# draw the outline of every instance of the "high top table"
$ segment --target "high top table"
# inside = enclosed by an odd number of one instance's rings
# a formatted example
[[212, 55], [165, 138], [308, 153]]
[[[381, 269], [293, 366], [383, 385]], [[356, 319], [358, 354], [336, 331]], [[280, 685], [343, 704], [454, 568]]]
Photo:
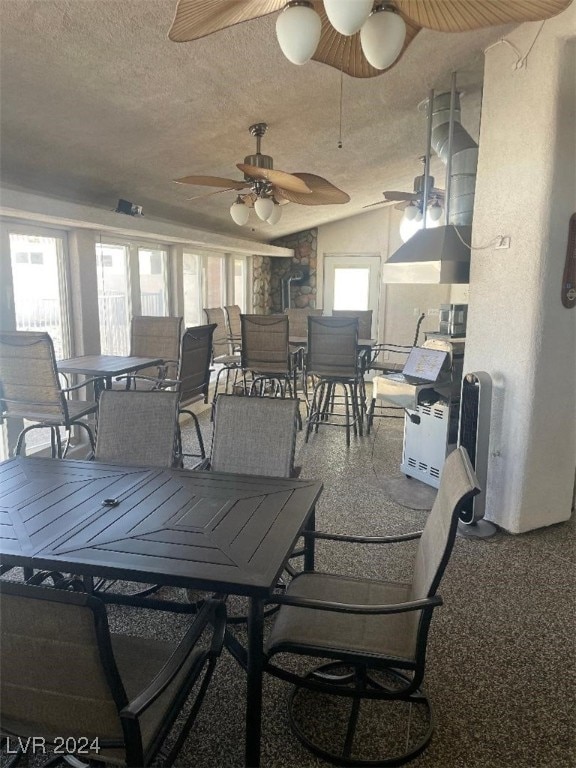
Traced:
[[156, 366], [163, 363], [163, 359], [132, 356], [100, 355], [88, 355], [57, 361], [57, 368], [60, 373], [91, 376], [98, 378], [104, 382], [103, 388], [112, 389], [112, 379], [117, 376], [136, 372], [145, 368]]
[[246, 476], [203, 471], [125, 467], [96, 462], [16, 457], [0, 464], [0, 563], [4, 566], [54, 570], [107, 578], [157, 584], [248, 596], [250, 603], [247, 644], [246, 765], [253, 767], [260, 765], [264, 600], [271, 594], [299, 536], [303, 533], [306, 541], [305, 568], [313, 568], [313, 539], [304, 535], [314, 527], [314, 508], [323, 486], [317, 481]]

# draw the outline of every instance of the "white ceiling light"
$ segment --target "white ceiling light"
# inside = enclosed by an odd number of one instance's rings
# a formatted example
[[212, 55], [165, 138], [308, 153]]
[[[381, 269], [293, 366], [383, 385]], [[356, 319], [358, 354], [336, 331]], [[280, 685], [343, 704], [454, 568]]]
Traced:
[[277, 18], [276, 25], [276, 33], [279, 44], [285, 56], [294, 64], [301, 65], [307, 62], [313, 55], [320, 40], [321, 28], [321, 20], [310, 2], [303, 0], [291, 0]]
[[339, 33], [346, 36], [350, 36], [358, 32], [368, 17], [372, 9], [373, 4], [373, 0], [324, 0], [324, 6], [326, 14], [331, 24]]
[[274, 225], [280, 221], [282, 214], [282, 210], [279, 204], [275, 203], [273, 207], [272, 213], [270, 215], [267, 219], [269, 224]]
[[418, 212], [418, 207], [412, 201], [404, 210], [404, 218], [409, 221], [413, 220], [416, 216]]
[[243, 202], [240, 196], [238, 196], [235, 202], [231, 205], [230, 210], [230, 214], [233, 220], [237, 225], [242, 226], [246, 224], [248, 220], [249, 216], [249, 209], [247, 205]]
[[438, 222], [442, 215], [443, 209], [437, 199], [432, 204], [428, 206], [427, 214], [427, 218], [434, 222]]
[[258, 197], [254, 204], [254, 208], [257, 215], [262, 221], [267, 221], [272, 214], [273, 213], [274, 205], [272, 198], [268, 197]]
[[376, 7], [360, 30], [360, 36], [363, 53], [370, 64], [376, 69], [383, 70], [391, 66], [398, 57], [404, 44], [406, 33], [406, 25], [401, 16], [388, 3]]

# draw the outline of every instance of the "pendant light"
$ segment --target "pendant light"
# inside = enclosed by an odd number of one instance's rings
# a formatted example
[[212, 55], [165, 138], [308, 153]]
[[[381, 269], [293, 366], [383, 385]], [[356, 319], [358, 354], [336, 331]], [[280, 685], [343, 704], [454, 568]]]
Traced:
[[376, 7], [362, 27], [360, 31], [361, 46], [366, 59], [376, 69], [383, 70], [391, 66], [397, 59], [403, 47], [406, 35], [406, 25], [402, 18], [390, 4], [381, 4]]
[[439, 222], [443, 212], [443, 209], [437, 199], [432, 204], [428, 206], [427, 215], [428, 219], [429, 219], [433, 222]]
[[237, 225], [242, 226], [246, 224], [248, 220], [249, 216], [249, 209], [247, 205], [243, 202], [241, 196], [238, 196], [235, 202], [231, 205], [230, 210], [230, 215], [233, 220]]
[[373, 0], [324, 0], [324, 6], [326, 14], [332, 26], [341, 34], [346, 36], [350, 36], [358, 32], [370, 14], [373, 4]]
[[290, 0], [278, 17], [276, 23], [276, 33], [279, 45], [285, 56], [293, 63], [299, 65], [305, 64], [313, 55], [319, 43], [321, 31], [321, 19], [314, 9], [312, 3], [305, 0]]
[[409, 202], [411, 203], [404, 209], [404, 217], [407, 221], [411, 221], [415, 219], [419, 210], [417, 204], [416, 206], [413, 202]]
[[278, 203], [274, 203], [273, 211], [267, 220], [269, 224], [274, 225], [280, 221], [282, 214], [282, 208]]
[[267, 221], [272, 214], [274, 209], [274, 203], [271, 197], [258, 197], [254, 204], [254, 209], [258, 217], [263, 221]]

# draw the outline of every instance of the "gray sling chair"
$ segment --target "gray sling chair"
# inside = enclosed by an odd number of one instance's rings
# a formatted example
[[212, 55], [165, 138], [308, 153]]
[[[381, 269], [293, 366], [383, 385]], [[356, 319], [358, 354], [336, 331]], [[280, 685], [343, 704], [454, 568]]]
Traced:
[[[298, 738], [318, 756], [340, 765], [400, 765], [422, 753], [431, 738], [434, 724], [431, 706], [421, 686], [424, 676], [428, 632], [434, 608], [443, 603], [437, 591], [454, 544], [459, 514], [464, 502], [480, 491], [465, 448], [457, 448], [446, 460], [437, 497], [422, 532], [384, 537], [361, 537], [315, 532], [315, 538], [343, 543], [374, 544], [400, 543], [419, 538], [410, 581], [381, 581], [310, 571], [296, 576], [288, 586], [285, 595], [273, 595], [266, 602], [281, 606], [265, 648], [265, 671], [295, 684], [289, 703], [291, 724]], [[301, 676], [294, 673], [289, 661], [277, 665], [275, 654], [294, 654], [331, 660]]]
[[241, 370], [241, 360], [240, 355], [233, 352], [233, 345], [229, 335], [223, 308], [204, 308], [203, 310], [208, 324], [214, 324], [216, 327], [213, 334], [212, 357], [211, 362], [218, 367], [215, 384], [212, 405], [213, 409], [219, 392], [221, 375], [224, 375], [225, 384], [224, 389], [225, 394], [229, 391], [232, 372], [232, 385], [233, 387]]
[[[216, 401], [211, 457], [198, 465], [197, 469], [211, 469], [215, 471], [239, 474], [289, 478], [299, 476], [301, 468], [294, 465], [297, 425], [298, 402], [291, 399], [248, 397], [222, 394]], [[202, 593], [188, 589], [188, 599], [192, 603], [202, 599]], [[239, 623], [246, 619], [244, 614], [229, 617], [229, 623]], [[291, 557], [300, 557], [304, 552], [298, 548]], [[286, 569], [290, 575], [295, 572], [289, 564]]]
[[[82, 748], [79, 758], [126, 766], [149, 766], [158, 755], [164, 755], [166, 765], [171, 765], [196, 719], [222, 648], [225, 626], [225, 608], [223, 602], [207, 601], [178, 644], [111, 633], [104, 604], [92, 595], [47, 587], [0, 582], [1, 616], [1, 685], [0, 708], [2, 736], [23, 739], [33, 736], [46, 739], [48, 747], [65, 737], [67, 743], [74, 742]], [[164, 754], [163, 743], [197, 683], [192, 706], [172, 747]], [[206, 630], [212, 635], [209, 644], [197, 642]]]
[[131, 375], [124, 375], [117, 378], [113, 388], [132, 388], [145, 389], [151, 386], [150, 381], [166, 378], [174, 378], [178, 368], [182, 322], [182, 317], [166, 316], [134, 316], [131, 321], [130, 332], [130, 356], [154, 358], [161, 358], [164, 362], [157, 367], [141, 369], [137, 376]]
[[232, 347], [233, 351], [238, 351], [241, 347], [241, 320], [240, 322], [241, 309], [239, 305], [230, 305], [224, 307], [229, 340]]
[[[52, 458], [64, 458], [69, 448], [72, 428], [79, 427], [86, 431], [93, 451], [94, 441], [92, 430], [85, 419], [96, 412], [97, 404], [94, 400], [67, 399], [70, 394], [95, 382], [93, 378], [75, 386], [62, 388], [58, 374], [53, 342], [48, 333], [38, 332], [12, 331], [14, 332], [0, 332], [0, 423], [5, 419], [27, 420], [34, 423], [25, 427], [19, 434], [15, 450], [16, 455], [20, 454], [27, 432], [44, 427], [50, 429]], [[60, 428], [65, 428], [68, 438], [63, 449]]]

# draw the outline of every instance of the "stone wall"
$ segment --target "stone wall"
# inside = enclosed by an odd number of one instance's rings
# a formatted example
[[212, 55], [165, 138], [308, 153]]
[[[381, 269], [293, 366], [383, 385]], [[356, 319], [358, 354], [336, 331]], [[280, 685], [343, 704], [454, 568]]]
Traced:
[[284, 237], [274, 241], [274, 245], [290, 248], [294, 250], [294, 255], [291, 259], [275, 257], [270, 257], [270, 304], [272, 313], [282, 312], [282, 279], [298, 267], [306, 267], [309, 271], [309, 275], [301, 285], [291, 285], [291, 306], [302, 308], [316, 308], [317, 278], [317, 228]]
[[253, 258], [253, 312], [256, 314], [269, 314], [271, 311], [271, 292], [270, 288], [271, 276], [271, 266], [270, 264], [271, 258], [267, 256], [259, 256], [255, 255]]

